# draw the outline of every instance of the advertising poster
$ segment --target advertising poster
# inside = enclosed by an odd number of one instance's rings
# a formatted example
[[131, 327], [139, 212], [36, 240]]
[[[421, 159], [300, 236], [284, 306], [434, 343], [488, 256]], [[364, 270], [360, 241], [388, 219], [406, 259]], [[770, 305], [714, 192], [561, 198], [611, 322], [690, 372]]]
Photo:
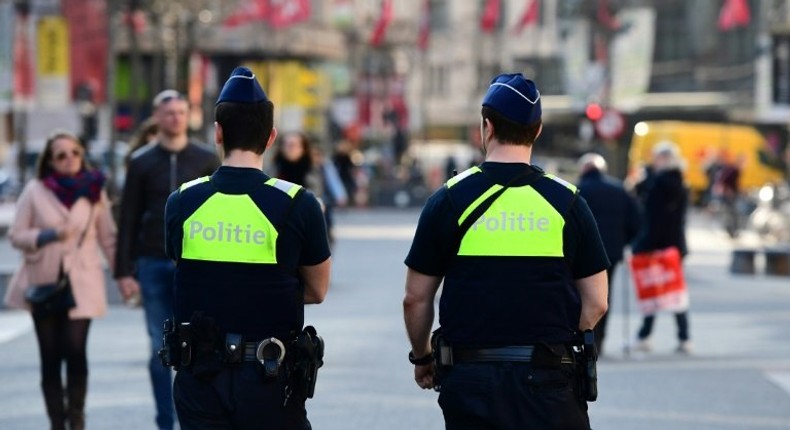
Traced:
[[67, 106], [70, 102], [69, 81], [69, 60], [68, 31], [65, 19], [55, 16], [47, 16], [39, 19], [37, 24], [36, 39], [36, 68], [37, 84], [36, 88], [37, 98], [40, 106], [47, 108], [55, 108]]

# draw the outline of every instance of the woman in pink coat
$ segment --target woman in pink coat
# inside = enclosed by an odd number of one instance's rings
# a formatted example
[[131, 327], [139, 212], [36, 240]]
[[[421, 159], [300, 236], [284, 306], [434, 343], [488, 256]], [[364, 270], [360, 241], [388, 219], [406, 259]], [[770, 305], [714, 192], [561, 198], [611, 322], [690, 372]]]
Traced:
[[[64, 429], [68, 420], [71, 429], [84, 429], [84, 403], [87, 390], [87, 368], [86, 345], [91, 318], [103, 315], [107, 306], [101, 250], [110, 264], [114, 262], [116, 228], [110, 212], [109, 202], [103, 188], [105, 178], [100, 171], [90, 169], [86, 163], [83, 148], [75, 136], [66, 132], [56, 132], [48, 139], [38, 162], [36, 178], [27, 183], [18, 200], [16, 216], [9, 232], [12, 245], [23, 253], [23, 263], [11, 279], [4, 302], [12, 307], [30, 309], [24, 298], [26, 289], [31, 286], [50, 283], [57, 280], [62, 262], [64, 272], [68, 274], [76, 306], [58, 314], [46, 316], [32, 315], [39, 345], [42, 378], [41, 385], [52, 429]], [[64, 360], [66, 364], [67, 382], [65, 392], [61, 378], [61, 370]], [[79, 240], [84, 233], [84, 239], [78, 247]]]

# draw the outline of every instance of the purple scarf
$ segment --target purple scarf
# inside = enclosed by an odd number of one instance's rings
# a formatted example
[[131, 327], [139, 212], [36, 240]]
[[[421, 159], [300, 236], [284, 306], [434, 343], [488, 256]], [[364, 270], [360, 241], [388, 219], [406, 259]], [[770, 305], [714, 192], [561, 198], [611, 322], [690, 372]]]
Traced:
[[105, 174], [98, 170], [84, 170], [73, 176], [66, 176], [55, 173], [53, 173], [43, 179], [43, 184], [54, 193], [63, 205], [70, 209], [77, 200], [82, 197], [86, 197], [92, 203], [98, 202], [101, 196], [102, 188], [106, 180]]

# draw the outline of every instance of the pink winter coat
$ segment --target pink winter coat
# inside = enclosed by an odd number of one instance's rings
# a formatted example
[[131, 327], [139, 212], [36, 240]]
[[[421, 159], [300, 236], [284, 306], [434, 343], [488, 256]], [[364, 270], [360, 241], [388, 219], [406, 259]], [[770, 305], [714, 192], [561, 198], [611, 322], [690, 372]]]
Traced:
[[[9, 282], [4, 302], [11, 307], [30, 310], [24, 298], [24, 292], [29, 286], [54, 282], [58, 276], [61, 258], [69, 275], [76, 306], [68, 312], [71, 319], [99, 317], [106, 312], [107, 303], [103, 265], [100, 249], [113, 269], [115, 259], [116, 227], [110, 211], [108, 198], [103, 191], [100, 201], [95, 204], [92, 216], [90, 216], [90, 202], [85, 198], [80, 198], [69, 210], [60, 202], [54, 193], [44, 186], [40, 180], [32, 179], [24, 188], [18, 200], [14, 220], [9, 230], [11, 245], [23, 252], [23, 261]], [[36, 246], [37, 237], [42, 230], [66, 225], [73, 227], [75, 233], [64, 242], [58, 241], [47, 244], [40, 248]], [[87, 224], [87, 231], [81, 247], [77, 248], [78, 241]]]

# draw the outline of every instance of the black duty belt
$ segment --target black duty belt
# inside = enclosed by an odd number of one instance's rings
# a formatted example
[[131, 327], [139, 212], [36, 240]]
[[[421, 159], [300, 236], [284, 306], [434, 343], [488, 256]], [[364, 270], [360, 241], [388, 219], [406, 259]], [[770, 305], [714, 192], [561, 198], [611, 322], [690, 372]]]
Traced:
[[260, 341], [252, 342], [244, 342], [241, 335], [228, 333], [225, 337], [225, 357], [228, 362], [238, 362], [243, 361], [260, 362], [264, 365], [264, 361], [276, 362], [278, 365], [282, 363], [286, 353], [286, 348], [282, 341], [274, 337], [264, 339]]
[[[535, 350], [535, 346], [507, 346], [507, 347], [476, 349], [453, 349], [453, 363], [472, 362], [518, 362], [527, 363], [532, 361]], [[566, 352], [560, 357], [560, 364], [574, 364], [573, 357]]]

